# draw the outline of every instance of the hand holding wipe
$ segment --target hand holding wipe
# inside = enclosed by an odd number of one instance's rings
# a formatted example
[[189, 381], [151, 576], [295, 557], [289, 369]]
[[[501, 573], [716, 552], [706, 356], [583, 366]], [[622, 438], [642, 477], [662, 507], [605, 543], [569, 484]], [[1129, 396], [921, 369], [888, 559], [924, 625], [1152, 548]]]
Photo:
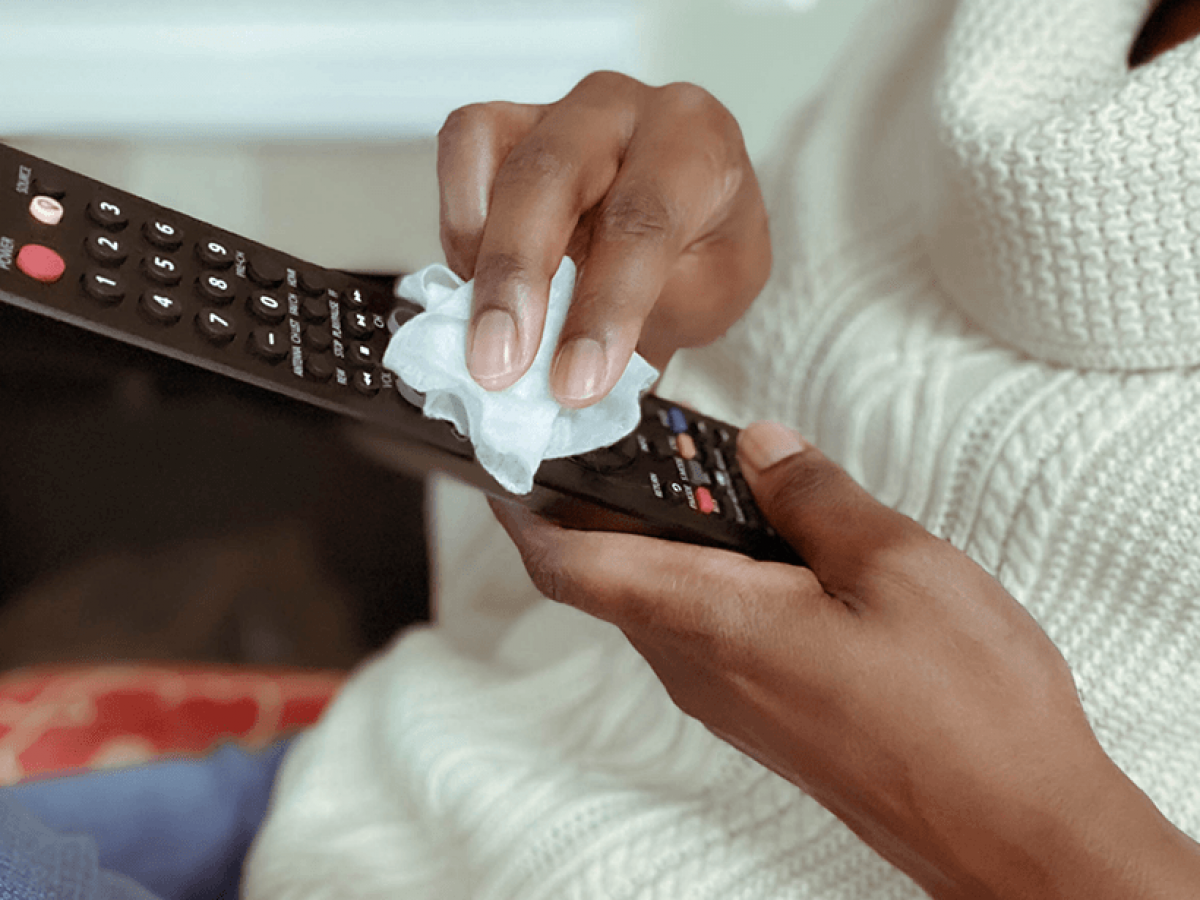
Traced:
[[612, 391], [600, 401], [583, 409], [564, 407], [552, 394], [549, 384], [551, 361], [570, 304], [577, 270], [570, 257], [564, 257], [551, 283], [544, 333], [532, 366], [518, 381], [501, 391], [487, 391], [472, 378], [466, 364], [466, 342], [475, 282], [465, 282], [443, 265], [431, 265], [401, 280], [396, 294], [425, 308], [402, 326], [392, 337], [382, 362], [410, 388], [425, 395], [425, 417], [449, 421], [472, 441], [478, 461], [506, 491], [524, 495], [532, 489], [534, 476], [541, 460], [570, 456], [607, 446], [631, 432], [640, 421], [639, 397], [657, 380], [658, 372], [636, 353]]

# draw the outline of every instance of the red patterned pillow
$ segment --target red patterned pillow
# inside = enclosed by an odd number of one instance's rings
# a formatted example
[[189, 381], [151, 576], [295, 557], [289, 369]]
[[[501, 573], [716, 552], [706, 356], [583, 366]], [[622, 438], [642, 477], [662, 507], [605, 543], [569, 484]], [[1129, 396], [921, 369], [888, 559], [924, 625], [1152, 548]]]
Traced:
[[281, 735], [313, 723], [344, 680], [344, 672], [229, 667], [128, 664], [23, 669], [0, 675], [0, 787], [32, 776], [63, 773], [72, 770], [115, 767], [144, 762], [161, 756], [200, 755], [231, 739], [251, 748], [263, 747]]

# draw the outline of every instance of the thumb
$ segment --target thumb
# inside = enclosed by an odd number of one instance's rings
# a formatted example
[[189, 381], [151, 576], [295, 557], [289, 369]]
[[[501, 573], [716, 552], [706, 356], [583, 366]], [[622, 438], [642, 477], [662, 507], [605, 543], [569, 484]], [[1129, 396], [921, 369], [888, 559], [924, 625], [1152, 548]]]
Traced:
[[842, 469], [791, 430], [774, 422], [756, 422], [741, 431], [738, 441], [738, 456], [745, 476], [762, 511], [780, 535], [794, 547], [829, 593], [862, 591], [863, 577], [885, 560], [888, 554], [924, 532], [914, 521], [876, 501]]

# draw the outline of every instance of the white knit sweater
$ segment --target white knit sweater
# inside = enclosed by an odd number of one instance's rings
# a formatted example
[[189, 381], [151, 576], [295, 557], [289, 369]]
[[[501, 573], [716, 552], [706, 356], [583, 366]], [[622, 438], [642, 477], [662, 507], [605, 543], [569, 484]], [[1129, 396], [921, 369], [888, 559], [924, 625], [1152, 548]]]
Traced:
[[[720, 343], [676, 360], [664, 392], [738, 423], [771, 416], [797, 426], [876, 495], [973, 556], [1033, 613], [1070, 662], [1091, 719], [1106, 750], [1179, 827], [1200, 838], [1200, 50], [1190, 43], [1131, 73], [1124, 59], [1150, 0], [892, 0], [880, 4], [822, 101], [796, 121], [765, 184], [772, 212], [777, 271], [753, 309]], [[920, 897], [920, 891], [802, 793], [725, 745], [679, 712], [617, 630], [539, 600], [486, 651], [461, 649], [452, 626], [411, 634], [358, 673], [322, 722], [287, 760], [274, 808], [249, 867], [250, 898], [658, 898], [662, 900]], [[533, 590], [511, 576], [512, 553], [500, 566], [442, 575], [445, 597], [482, 587], [483, 611]]]

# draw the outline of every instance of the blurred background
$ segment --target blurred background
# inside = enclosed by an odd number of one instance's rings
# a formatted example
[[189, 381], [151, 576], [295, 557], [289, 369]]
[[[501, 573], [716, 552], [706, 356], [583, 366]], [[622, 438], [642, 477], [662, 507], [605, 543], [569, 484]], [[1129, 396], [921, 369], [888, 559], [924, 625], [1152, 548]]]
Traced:
[[[343, 0], [335, 4], [298, 0], [113, 1], [101, 4], [0, 0], [1, 140], [318, 264], [386, 276], [442, 260], [437, 237], [436, 131], [448, 112], [461, 104], [492, 99], [544, 102], [558, 98], [589, 70], [616, 69], [654, 83], [686, 79], [705, 86], [735, 112], [753, 157], [761, 160], [788, 114], [825, 76], [867, 0]], [[425, 485], [362, 455], [329, 423], [286, 414], [207, 375], [186, 372], [19, 319], [0, 307], [0, 669], [53, 661], [158, 659], [346, 668], [429, 611], [429, 580], [423, 518]]]

